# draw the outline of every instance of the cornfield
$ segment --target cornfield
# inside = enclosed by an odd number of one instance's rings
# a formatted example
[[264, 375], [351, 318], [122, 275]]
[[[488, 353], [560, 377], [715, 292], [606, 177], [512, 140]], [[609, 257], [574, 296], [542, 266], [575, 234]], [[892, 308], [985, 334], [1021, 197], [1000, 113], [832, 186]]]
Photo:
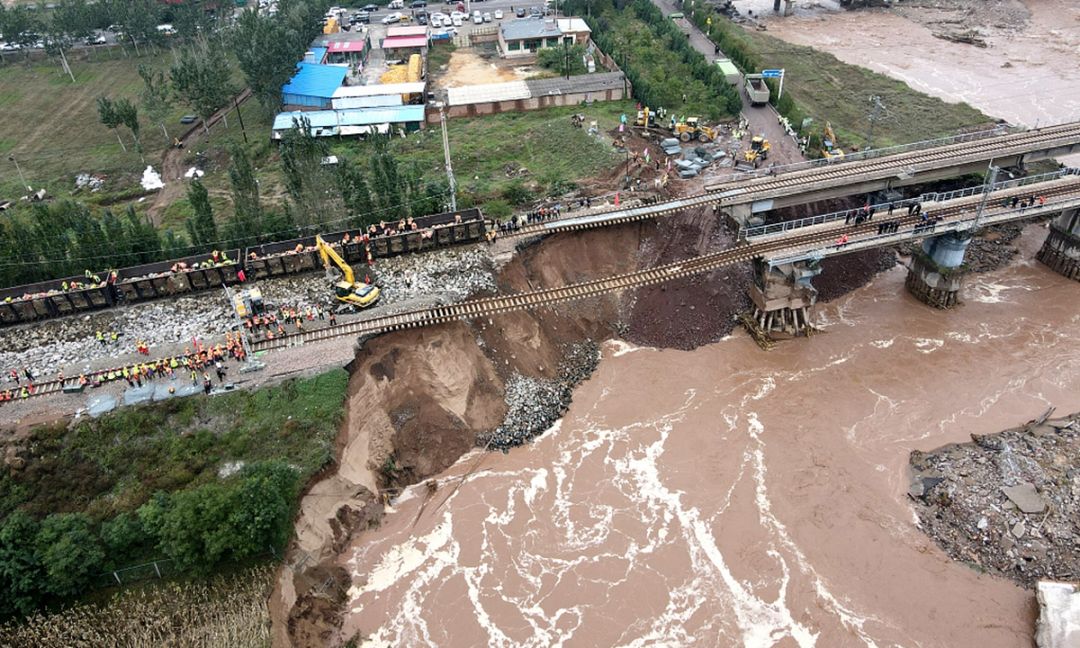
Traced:
[[189, 648], [261, 648], [270, 644], [269, 617], [266, 601], [272, 582], [274, 565], [263, 565], [235, 574], [197, 582], [172, 583], [122, 591], [104, 605], [87, 604], [75, 606], [55, 613], [36, 615], [22, 622], [0, 626], [0, 646], [95, 648], [160, 648], [164, 646]]

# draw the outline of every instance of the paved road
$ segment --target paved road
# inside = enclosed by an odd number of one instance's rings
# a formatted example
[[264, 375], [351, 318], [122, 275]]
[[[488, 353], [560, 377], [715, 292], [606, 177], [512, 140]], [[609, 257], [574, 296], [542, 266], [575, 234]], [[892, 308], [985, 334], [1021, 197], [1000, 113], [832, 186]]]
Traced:
[[[770, 141], [771, 147], [770, 161], [779, 164], [788, 164], [806, 160], [799, 148], [777, 121], [777, 114], [769, 107], [752, 107], [745, 93], [740, 87], [740, 95], [743, 100], [742, 112], [748, 121], [750, 132], [744, 138], [742, 147], [748, 147], [751, 136], [762, 134]], [[682, 20], [677, 22], [684, 32], [690, 33], [690, 43], [710, 61], [716, 59], [715, 46], [701, 30], [687, 20]], [[671, 0], [652, 0], [665, 14], [683, 10]]]

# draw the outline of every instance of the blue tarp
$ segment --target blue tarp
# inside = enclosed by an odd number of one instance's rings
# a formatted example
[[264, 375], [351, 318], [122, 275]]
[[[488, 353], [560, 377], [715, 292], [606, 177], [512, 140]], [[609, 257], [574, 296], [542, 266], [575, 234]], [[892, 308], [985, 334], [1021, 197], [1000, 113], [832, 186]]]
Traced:
[[318, 107], [329, 107], [331, 98], [336, 90], [341, 86], [347, 72], [347, 67], [322, 65], [300, 62], [298, 66], [298, 71], [291, 81], [283, 86], [282, 91], [284, 104]]

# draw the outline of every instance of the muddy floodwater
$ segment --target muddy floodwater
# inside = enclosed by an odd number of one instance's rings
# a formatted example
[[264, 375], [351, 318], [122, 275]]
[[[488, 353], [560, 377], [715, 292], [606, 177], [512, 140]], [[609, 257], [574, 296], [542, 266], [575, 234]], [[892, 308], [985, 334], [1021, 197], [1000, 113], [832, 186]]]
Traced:
[[[792, 17], [767, 19], [768, 33], [788, 41], [827, 51], [845, 62], [862, 66], [901, 80], [915, 89], [948, 101], [964, 101], [992, 116], [1027, 126], [1073, 121], [1080, 116], [1080, 3], [1070, 0], [996, 1], [997, 11], [979, 10], [979, 2], [949, 0], [938, 3], [922, 3], [919, 8], [902, 6], [902, 11], [803, 11]], [[975, 28], [989, 46], [982, 48], [936, 38], [933, 33], [962, 31]], [[972, 12], [935, 11], [935, 7], [972, 6]]]
[[609, 342], [597, 373], [579, 388], [566, 418], [531, 445], [504, 454], [469, 454], [439, 478], [441, 490], [430, 498], [422, 484], [407, 490], [378, 530], [360, 537], [340, 558], [354, 578], [346, 606], [345, 637], [358, 633], [368, 646], [580, 646], [603, 645], [1012, 647], [1030, 645], [1037, 606], [1030, 591], [952, 561], [918, 529], [906, 496], [908, 454], [1005, 428], [1038, 416], [1051, 404], [1064, 412], [1080, 409], [1079, 287], [1032, 261], [1046, 229], [1031, 225], [1021, 239], [1022, 260], [1002, 271], [970, 278], [964, 306], [948, 313], [931, 310], [905, 294], [903, 266], [882, 274], [868, 286], [816, 311], [823, 334], [762, 352], [741, 332], [693, 352], [661, 351]]

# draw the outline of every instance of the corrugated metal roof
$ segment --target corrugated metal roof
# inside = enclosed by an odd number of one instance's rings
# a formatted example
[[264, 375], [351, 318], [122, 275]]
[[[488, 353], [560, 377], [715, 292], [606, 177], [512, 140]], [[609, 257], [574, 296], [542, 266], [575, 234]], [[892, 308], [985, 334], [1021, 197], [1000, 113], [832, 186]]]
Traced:
[[273, 130], [278, 131], [283, 130], [287, 130], [293, 127], [293, 120], [306, 117], [310, 123], [311, 128], [321, 128], [336, 127], [338, 124], [338, 119], [335, 111], [293, 111], [280, 113], [274, 118]]
[[333, 94], [333, 98], [370, 96], [393, 95], [420, 93], [424, 91], [425, 86], [425, 82], [414, 82], [412, 83], [377, 84], [358, 86], [343, 86], [337, 89]]
[[347, 73], [347, 67], [322, 65], [307, 63], [299, 63], [296, 75], [282, 89], [283, 94], [293, 94], [329, 98], [342, 83]]
[[383, 40], [382, 47], [384, 49], [413, 48], [423, 47], [427, 45], [427, 36], [399, 36], [397, 37], [388, 37]]
[[526, 82], [521, 80], [503, 83], [472, 85], [473, 86], [452, 87], [447, 89], [448, 104], [452, 106], [459, 105], [465, 105], [498, 101], [508, 101], [529, 98], [531, 94]]
[[606, 72], [573, 76], [569, 79], [561, 78], [553, 78], [524, 81], [533, 97], [563, 94], [572, 94], [590, 92], [600, 92], [623, 86], [623, 72]]
[[427, 26], [397, 26], [387, 28], [386, 37], [389, 38], [403, 36], [427, 36]]
[[329, 51], [334, 53], [343, 52], [360, 52], [364, 50], [366, 46], [366, 40], [355, 40], [353, 41], [337, 41], [329, 43]]
[[583, 19], [579, 18], [563, 18], [557, 20], [558, 28], [564, 33], [571, 33], [580, 32], [591, 33], [591, 30]]
[[309, 50], [312, 56], [310, 61], [306, 61], [316, 64], [321, 64], [325, 58], [327, 52], [327, 48], [321, 47], [314, 47]]
[[423, 121], [425, 107], [421, 105], [406, 105], [404, 106], [360, 109], [337, 111], [338, 117], [338, 123], [342, 126], [350, 126], [369, 125], [385, 123], [399, 123]]
[[562, 34], [555, 22], [542, 19], [524, 18], [502, 23], [500, 27], [504, 41], [540, 38], [555, 37], [561, 36]]
[[623, 74], [619, 72], [609, 72], [574, 76], [569, 79], [555, 78], [457, 87], [447, 88], [448, 102], [451, 106], [514, 100], [553, 95], [601, 92], [623, 86]]
[[309, 121], [311, 131], [321, 131], [326, 134], [346, 133], [348, 127], [364, 126], [388, 123], [392, 124], [424, 121], [425, 106], [421, 105], [398, 106], [342, 110], [298, 111], [279, 113], [274, 120], [273, 129], [276, 133], [294, 128], [293, 120], [305, 116]]
[[353, 97], [336, 97], [331, 100], [333, 110], [340, 110], [374, 107], [395, 106], [403, 105], [403, 100], [400, 94], [392, 95], [365, 96]]

